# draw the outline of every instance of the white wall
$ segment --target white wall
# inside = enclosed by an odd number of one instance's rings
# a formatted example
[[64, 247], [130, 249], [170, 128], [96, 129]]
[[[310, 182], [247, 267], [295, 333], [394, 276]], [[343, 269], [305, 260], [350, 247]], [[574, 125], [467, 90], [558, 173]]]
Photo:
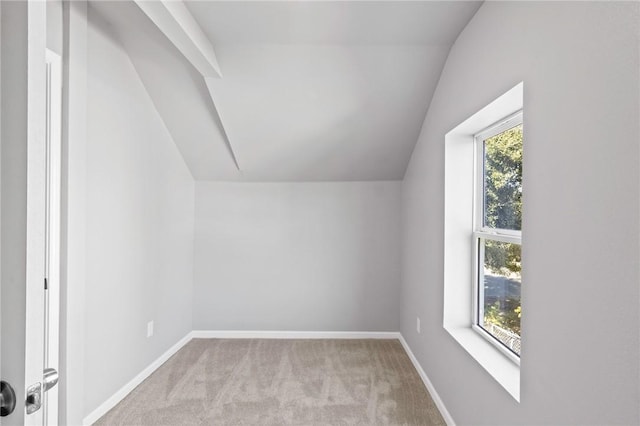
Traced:
[[60, 347], [59, 416], [60, 424], [80, 425], [84, 416], [85, 340], [86, 237], [87, 123], [87, 2], [83, 1], [63, 2], [63, 52], [62, 141], [61, 248], [60, 331]]
[[197, 182], [196, 187], [196, 232], [194, 304], [194, 330], [296, 330], [319, 331], [397, 331], [399, 326], [400, 254], [400, 182], [266, 183], [215, 183]]
[[[403, 183], [403, 248], [402, 331], [457, 424], [639, 424], [639, 244], [639, 44], [640, 16], [638, 3], [486, 2], [461, 34], [448, 58]], [[444, 210], [444, 134], [519, 82], [524, 80], [524, 121], [523, 314], [522, 323], [521, 404], [515, 401], [442, 329]], [[415, 333], [415, 316], [422, 316], [422, 334]]]
[[[194, 216], [194, 182], [171, 137], [163, 124], [122, 46], [109, 32], [109, 26], [89, 7], [87, 108], [88, 124], [87, 154], [86, 261], [85, 391], [84, 412], [88, 414], [151, 363], [192, 329], [193, 236]], [[155, 335], [147, 339], [147, 323], [155, 320]]]

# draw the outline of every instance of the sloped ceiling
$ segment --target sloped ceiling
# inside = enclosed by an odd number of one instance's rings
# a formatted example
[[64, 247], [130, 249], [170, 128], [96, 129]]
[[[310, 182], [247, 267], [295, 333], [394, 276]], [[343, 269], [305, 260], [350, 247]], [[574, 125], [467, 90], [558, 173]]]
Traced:
[[234, 181], [341, 181], [402, 179], [449, 49], [462, 29], [480, 6], [480, 2], [362, 2], [293, 2], [187, 1], [185, 11], [195, 27], [212, 46], [222, 77], [203, 78], [185, 52], [169, 39], [135, 2], [91, 2], [90, 13], [101, 13], [112, 24], [128, 53], [158, 111], [181, 152], [195, 179]]

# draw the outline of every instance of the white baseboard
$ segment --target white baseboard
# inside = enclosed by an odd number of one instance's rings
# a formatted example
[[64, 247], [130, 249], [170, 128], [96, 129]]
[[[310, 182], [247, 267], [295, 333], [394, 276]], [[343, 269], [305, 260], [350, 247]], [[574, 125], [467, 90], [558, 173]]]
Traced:
[[400, 334], [399, 338], [398, 338], [420, 376], [432, 398], [448, 426], [456, 426], [454, 421], [436, 390], [425, 372], [410, 348], [404, 337]]
[[398, 339], [401, 337], [399, 332], [351, 332], [335, 331], [331, 332], [327, 331], [262, 331], [208, 330], [195, 330], [191, 333], [193, 338], [213, 338], [236, 339]]
[[91, 425], [116, 405], [136, 387], [141, 383], [173, 355], [177, 352], [192, 339], [192, 332], [189, 333], [154, 361], [130, 381], [121, 388], [113, 395], [102, 404], [83, 419], [83, 425], [87, 426]]

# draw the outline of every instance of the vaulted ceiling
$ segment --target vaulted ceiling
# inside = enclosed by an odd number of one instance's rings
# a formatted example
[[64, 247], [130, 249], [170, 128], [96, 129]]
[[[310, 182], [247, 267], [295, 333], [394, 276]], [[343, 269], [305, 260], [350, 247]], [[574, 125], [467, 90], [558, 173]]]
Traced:
[[399, 2], [258, 1], [254, 2], [232, 1], [93, 1], [89, 13], [100, 13], [108, 20], [127, 51], [158, 112], [176, 143], [195, 179], [234, 181], [341, 181], [402, 179], [449, 49], [460, 32], [480, 6], [480, 2], [454, 1]]

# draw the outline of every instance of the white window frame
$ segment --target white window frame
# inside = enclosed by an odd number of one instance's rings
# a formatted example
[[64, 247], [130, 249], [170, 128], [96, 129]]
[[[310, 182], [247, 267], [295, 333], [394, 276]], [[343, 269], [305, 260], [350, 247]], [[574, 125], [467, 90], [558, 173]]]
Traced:
[[[459, 346], [463, 350], [467, 352], [515, 401], [520, 402], [520, 366], [506, 357], [496, 346], [472, 329], [472, 284], [474, 258], [474, 251], [472, 246], [474, 227], [473, 213], [475, 154], [474, 136], [492, 127], [492, 123], [500, 123], [505, 118], [526, 108], [524, 104], [524, 83], [520, 82], [507, 91], [493, 99], [486, 106], [462, 121], [445, 134], [444, 171], [444, 233], [443, 328]], [[523, 264], [522, 276], [526, 276], [526, 264]], [[526, 306], [526, 299], [523, 293], [523, 310]], [[523, 179], [526, 179], [526, 168], [523, 167]], [[523, 233], [527, 225], [523, 221]], [[527, 320], [523, 317], [523, 329]], [[524, 348], [523, 356], [527, 356]]]
[[484, 141], [502, 133], [512, 128], [523, 124], [523, 111], [519, 110], [491, 125], [474, 135], [474, 189], [472, 247], [473, 258], [472, 275], [472, 298], [471, 328], [495, 347], [510, 360], [520, 366], [520, 356], [508, 348], [493, 335], [480, 326], [480, 319], [484, 317], [483, 303], [484, 299], [484, 279], [483, 268], [480, 259], [484, 259], [484, 246], [483, 241], [489, 240], [522, 245], [522, 232], [518, 230], [513, 230], [487, 227], [484, 223], [485, 198], [484, 149]]

